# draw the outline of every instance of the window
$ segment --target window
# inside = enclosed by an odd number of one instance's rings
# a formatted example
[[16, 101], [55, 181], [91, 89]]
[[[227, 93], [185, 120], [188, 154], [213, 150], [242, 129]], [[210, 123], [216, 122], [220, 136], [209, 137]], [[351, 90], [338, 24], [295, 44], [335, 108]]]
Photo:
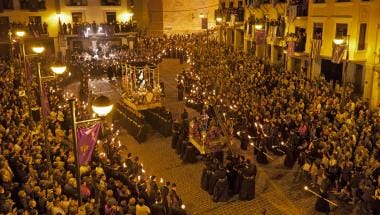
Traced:
[[42, 23], [41, 16], [29, 16], [29, 23], [33, 23], [37, 25], [38, 25]]
[[32, 1], [26, 0], [18, 0], [20, 1], [20, 5], [21, 9], [23, 9], [33, 11], [37, 11], [41, 9], [46, 9], [45, 4], [45, 0]]
[[84, 22], [83, 15], [83, 13], [81, 12], [73, 12], [72, 15], [72, 19], [73, 23], [80, 23]]
[[120, 0], [101, 0], [101, 5], [104, 6], [119, 6], [120, 4]]
[[106, 19], [107, 23], [116, 23], [116, 12], [106, 12]]
[[3, 0], [3, 9], [14, 9], [13, 6], [13, 0]]
[[243, 7], [243, 1], [238, 1], [238, 8], [239, 8]]
[[336, 26], [336, 32], [335, 36], [336, 38], [340, 37], [344, 37], [347, 36], [348, 24], [342, 23], [337, 23]]
[[320, 3], [325, 3], [325, 0], [314, 0], [313, 2], [317, 4]]
[[351, 0], [336, 0], [336, 2], [351, 2]]
[[313, 39], [322, 39], [323, 29], [323, 23], [314, 23], [313, 28]]
[[87, 6], [87, 0], [66, 0], [66, 5], [69, 6]]
[[359, 33], [358, 50], [363, 50], [367, 47], [365, 47], [366, 34], [366, 30], [367, 24], [365, 23], [361, 23], [360, 26]]
[[234, 6], [234, 4], [232, 0], [230, 3], [229, 1], [229, 8], [233, 8]]

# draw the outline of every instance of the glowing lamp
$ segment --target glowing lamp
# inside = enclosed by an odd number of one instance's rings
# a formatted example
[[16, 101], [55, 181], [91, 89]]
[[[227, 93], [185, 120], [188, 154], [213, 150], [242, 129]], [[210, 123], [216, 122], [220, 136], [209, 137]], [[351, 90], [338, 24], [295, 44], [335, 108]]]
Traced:
[[222, 18], [221, 17], [217, 17], [216, 20], [217, 22], [221, 22], [222, 20]]
[[113, 108], [113, 105], [111, 101], [108, 97], [102, 95], [95, 99], [92, 106], [93, 111], [100, 116], [105, 116], [111, 112]]
[[26, 33], [25, 31], [16, 31], [16, 36], [20, 37], [24, 37]]
[[340, 38], [337, 38], [333, 39], [333, 42], [337, 45], [342, 45], [344, 43], [344, 39]]
[[264, 27], [263, 26], [262, 24], [256, 24], [255, 27], [255, 29], [260, 30]]
[[45, 48], [42, 46], [34, 46], [36, 47], [32, 47], [32, 51], [37, 54], [42, 54], [40, 53], [44, 52]]
[[58, 74], [63, 74], [66, 70], [66, 66], [62, 64], [56, 64], [52, 66], [51, 65], [51, 69], [54, 73], [60, 75]]
[[201, 19], [204, 18], [205, 18], [205, 16], [202, 12], [199, 16]]

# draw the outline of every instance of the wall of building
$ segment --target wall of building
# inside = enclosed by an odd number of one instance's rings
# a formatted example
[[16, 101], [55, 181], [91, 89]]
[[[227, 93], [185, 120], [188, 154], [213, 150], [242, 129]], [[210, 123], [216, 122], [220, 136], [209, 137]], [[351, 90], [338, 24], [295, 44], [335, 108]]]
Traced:
[[214, 11], [218, 8], [219, 4], [219, 0], [163, 0], [162, 14], [163, 16], [163, 31], [166, 33], [188, 33], [197, 32], [201, 31], [201, 23], [200, 14], [206, 15], [204, 16], [208, 18], [208, 27], [211, 28], [215, 25], [215, 18]]

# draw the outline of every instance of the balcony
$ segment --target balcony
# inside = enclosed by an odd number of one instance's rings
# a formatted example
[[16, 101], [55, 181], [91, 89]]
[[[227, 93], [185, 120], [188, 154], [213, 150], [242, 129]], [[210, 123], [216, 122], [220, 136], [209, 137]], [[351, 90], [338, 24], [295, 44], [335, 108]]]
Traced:
[[43, 0], [37, 1], [21, 0], [20, 1], [20, 8], [23, 10], [29, 10], [33, 12], [40, 10], [45, 10], [46, 8], [45, 1]]
[[301, 0], [295, 0], [297, 1], [293, 1], [291, 5], [297, 7], [296, 14], [297, 17], [304, 17], [308, 16], [308, 1], [304, 0], [305, 1]]
[[120, 6], [121, 4], [120, 0], [101, 0], [101, 5], [104, 6]]
[[87, 0], [66, 0], [66, 6], [86, 6], [88, 5]]

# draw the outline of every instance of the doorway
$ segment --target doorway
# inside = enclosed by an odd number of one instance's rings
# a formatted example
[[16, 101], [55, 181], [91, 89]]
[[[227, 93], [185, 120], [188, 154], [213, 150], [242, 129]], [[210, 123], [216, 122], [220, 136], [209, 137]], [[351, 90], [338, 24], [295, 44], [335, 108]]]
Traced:
[[343, 63], [337, 64], [333, 63], [329, 60], [325, 59], [322, 59], [321, 62], [321, 72], [322, 74], [328, 82], [332, 81], [335, 83], [339, 82], [337, 83], [341, 84], [342, 83], [342, 79]]

